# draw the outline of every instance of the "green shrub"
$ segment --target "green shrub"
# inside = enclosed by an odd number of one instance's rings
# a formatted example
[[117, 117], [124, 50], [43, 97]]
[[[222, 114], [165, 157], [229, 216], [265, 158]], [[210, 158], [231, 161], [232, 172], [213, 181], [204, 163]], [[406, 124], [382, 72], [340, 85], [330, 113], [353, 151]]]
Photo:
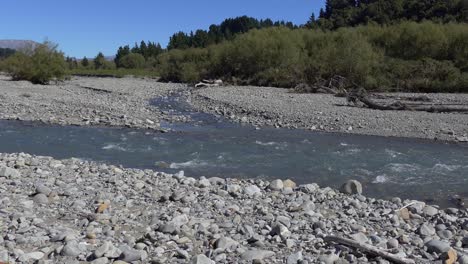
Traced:
[[193, 83], [205, 78], [219, 78], [239, 84], [285, 87], [292, 87], [300, 83], [314, 84], [319, 79], [329, 79], [336, 75], [340, 75], [369, 90], [386, 91], [441, 92], [462, 92], [467, 90], [468, 54], [468, 26], [464, 24], [439, 24], [432, 22], [404, 22], [389, 26], [370, 25], [353, 28], [343, 28], [336, 31], [325, 31], [317, 29], [293, 29], [277, 27], [259, 30], [252, 30], [245, 34], [238, 35], [232, 40], [203, 48], [180, 50], [174, 49], [159, 56], [155, 65], [164, 81], [168, 81]]
[[66, 73], [66, 64], [63, 53], [58, 51], [56, 46], [55, 46], [50, 43], [46, 42], [39, 45], [32, 50], [27, 50], [19, 51], [5, 60], [4, 63], [4, 69], [8, 74], [12, 76], [13, 80], [26, 80], [36, 84], [47, 84], [52, 80], [64, 80]]
[[128, 69], [136, 69], [143, 68], [145, 65], [145, 59], [143, 56], [143, 55], [136, 53], [130, 53], [120, 58], [119, 63], [120, 67]]

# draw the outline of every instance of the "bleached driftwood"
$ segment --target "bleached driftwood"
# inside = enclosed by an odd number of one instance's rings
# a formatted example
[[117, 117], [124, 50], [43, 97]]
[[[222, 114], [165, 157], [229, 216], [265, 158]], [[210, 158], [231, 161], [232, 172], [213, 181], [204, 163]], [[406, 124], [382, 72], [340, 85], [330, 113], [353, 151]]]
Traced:
[[366, 254], [376, 257], [381, 257], [394, 263], [401, 264], [415, 264], [414, 260], [403, 258], [396, 255], [379, 249], [373, 246], [367, 244], [361, 243], [357, 241], [336, 236], [329, 236], [324, 238], [325, 242], [341, 244], [346, 246], [354, 248]]
[[202, 80], [202, 81], [195, 85], [195, 88], [214, 87], [222, 86], [223, 82], [222, 80]]

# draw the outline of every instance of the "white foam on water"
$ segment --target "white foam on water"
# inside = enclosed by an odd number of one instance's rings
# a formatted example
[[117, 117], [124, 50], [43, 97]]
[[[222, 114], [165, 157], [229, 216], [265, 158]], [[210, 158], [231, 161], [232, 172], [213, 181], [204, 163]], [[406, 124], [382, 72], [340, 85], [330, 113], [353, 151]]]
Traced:
[[376, 184], [389, 182], [389, 178], [384, 174], [383, 175], [379, 175], [371, 182], [374, 183]]
[[362, 149], [354, 148], [349, 148], [351, 149], [347, 149], [340, 151], [334, 151], [333, 154], [335, 154], [339, 156], [350, 156], [358, 154], [362, 152]]
[[108, 144], [102, 147], [103, 150], [112, 150], [125, 151], [123, 152], [127, 151], [127, 149], [123, 147], [122, 147], [117, 144], [109, 143], [111, 144]]
[[432, 171], [442, 173], [447, 172], [451, 172], [459, 169], [463, 167], [460, 165], [453, 165], [443, 164], [437, 163], [439, 164], [434, 165], [432, 169]]
[[402, 155], [404, 154], [393, 150], [387, 149], [385, 149], [385, 153], [387, 153], [390, 157], [395, 158], [401, 155]]
[[265, 146], [272, 146], [277, 145], [280, 143], [274, 142], [267, 142], [255, 141], [255, 144]]
[[209, 164], [209, 163], [195, 159], [196, 160], [191, 160], [186, 162], [176, 163], [171, 163], [169, 167], [172, 169], [192, 168], [197, 167], [201, 167], [208, 166]]
[[345, 143], [340, 143], [340, 146], [349, 146], [349, 144]]
[[401, 173], [402, 172], [411, 172], [416, 171], [421, 169], [420, 166], [419, 166], [415, 164], [396, 163], [391, 163], [385, 166], [393, 172]]
[[287, 147], [287, 143], [283, 142], [269, 142], [255, 141], [255, 144], [263, 146], [272, 146], [276, 149], [278, 150], [283, 149]]

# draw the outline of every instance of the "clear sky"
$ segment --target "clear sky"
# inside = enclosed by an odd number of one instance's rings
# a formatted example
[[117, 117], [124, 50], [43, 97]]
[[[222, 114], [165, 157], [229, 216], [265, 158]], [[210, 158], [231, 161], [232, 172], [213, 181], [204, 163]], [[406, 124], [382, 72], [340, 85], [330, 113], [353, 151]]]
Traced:
[[261, 19], [268, 18], [275, 20], [291, 21], [297, 24], [304, 24], [314, 11], [317, 15], [319, 10], [324, 4], [325, 0], [233, 0], [229, 1], [217, 0], [172, 0], [168, 1], [146, 0], [76, 0], [6, 0], [1, 2], [0, 29], [0, 39], [25, 39], [41, 42], [48, 39], [58, 44], [60, 49], [70, 56], [82, 57], [84, 56], [93, 57], [100, 51], [107, 55], [114, 55], [119, 46], [147, 40], [158, 42], [165, 46], [170, 36], [177, 31], [187, 32], [198, 29], [207, 29], [212, 24], [218, 24], [226, 18], [246, 15]]

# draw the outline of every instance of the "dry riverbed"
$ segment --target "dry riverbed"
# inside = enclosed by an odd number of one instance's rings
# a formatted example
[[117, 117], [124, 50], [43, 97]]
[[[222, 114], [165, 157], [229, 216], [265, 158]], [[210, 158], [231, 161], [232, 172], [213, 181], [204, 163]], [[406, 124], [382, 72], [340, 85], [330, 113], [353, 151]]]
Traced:
[[[454, 113], [436, 113], [405, 111], [383, 111], [354, 107], [347, 105], [346, 99], [324, 94], [300, 94], [292, 93], [285, 89], [261, 87], [244, 87], [226, 86], [206, 88], [194, 91], [192, 97], [192, 103], [198, 110], [222, 115], [238, 122], [249, 123], [259, 126], [265, 125], [290, 128], [301, 128], [322, 131], [384, 136], [419, 138], [466, 142], [468, 134], [468, 114]], [[468, 105], [468, 94], [425, 94], [437, 104], [444, 103]], [[421, 94], [397, 94], [401, 96], [418, 96]]]
[[405, 201], [396, 198], [389, 201], [367, 198], [360, 194], [359, 183], [351, 182], [342, 192], [328, 188], [320, 188], [315, 184], [298, 186], [292, 181], [241, 180], [214, 178], [197, 179], [178, 174], [168, 174], [147, 170], [129, 169], [75, 159], [62, 160], [25, 154], [0, 154], [0, 262], [13, 263], [144, 263], [192, 263], [201, 264], [222, 263], [391, 263], [386, 260], [338, 243], [327, 242], [327, 237], [334, 236], [346, 238], [406, 260], [404, 263], [442, 263], [436, 261], [451, 260], [445, 263], [468, 263], [468, 210], [452, 208], [442, 210], [421, 202]]
[[85, 125], [108, 126], [155, 129], [160, 130], [160, 120], [178, 120], [184, 117], [170, 117], [149, 104], [150, 100], [156, 97], [165, 95], [169, 92], [184, 87], [184, 85], [158, 83], [152, 79], [124, 78], [73, 78], [62, 83], [49, 85], [34, 85], [25, 81], [14, 82], [5, 76], [0, 76], [0, 119], [32, 121], [39, 121], [50, 124], [69, 125]]

